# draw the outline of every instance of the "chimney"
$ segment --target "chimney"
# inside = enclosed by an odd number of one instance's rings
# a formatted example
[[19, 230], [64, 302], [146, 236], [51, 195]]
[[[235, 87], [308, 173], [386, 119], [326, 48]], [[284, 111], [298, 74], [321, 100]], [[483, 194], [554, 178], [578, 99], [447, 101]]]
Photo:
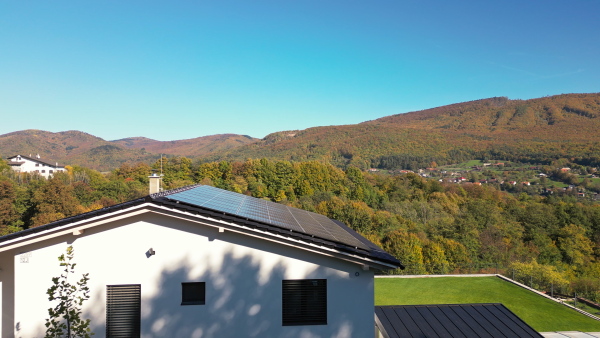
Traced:
[[153, 194], [161, 191], [160, 185], [161, 187], [160, 181], [161, 183], [161, 176], [157, 175], [154, 171], [149, 177], [149, 194]]

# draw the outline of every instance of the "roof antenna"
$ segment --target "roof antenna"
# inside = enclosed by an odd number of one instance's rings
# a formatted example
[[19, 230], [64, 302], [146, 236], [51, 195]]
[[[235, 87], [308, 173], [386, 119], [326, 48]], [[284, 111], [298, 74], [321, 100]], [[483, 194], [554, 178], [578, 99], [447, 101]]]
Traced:
[[161, 154], [160, 169], [160, 178], [161, 178], [159, 182], [159, 191], [163, 191], [162, 182], [162, 177], [164, 176], [163, 171], [163, 154]]

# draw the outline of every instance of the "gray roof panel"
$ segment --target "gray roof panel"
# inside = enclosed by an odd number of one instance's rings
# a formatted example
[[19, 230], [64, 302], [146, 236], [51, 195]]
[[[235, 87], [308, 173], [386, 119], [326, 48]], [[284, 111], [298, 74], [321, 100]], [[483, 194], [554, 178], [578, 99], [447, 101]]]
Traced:
[[459, 304], [457, 305], [415, 305], [375, 306], [376, 325], [385, 338], [405, 337], [455, 337], [543, 337], [513, 313], [501, 304]]

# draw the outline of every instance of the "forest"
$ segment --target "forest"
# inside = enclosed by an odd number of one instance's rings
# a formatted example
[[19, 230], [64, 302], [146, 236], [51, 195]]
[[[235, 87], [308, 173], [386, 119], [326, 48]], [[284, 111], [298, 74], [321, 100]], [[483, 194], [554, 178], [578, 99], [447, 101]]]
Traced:
[[67, 173], [59, 173], [47, 180], [38, 176], [11, 171], [6, 162], [0, 162], [0, 231], [2, 235], [45, 224], [62, 218], [124, 202], [148, 194], [148, 177], [153, 170], [162, 170], [164, 190], [198, 183], [209, 185], [315, 212], [342, 221], [401, 260], [407, 269], [387, 272], [395, 274], [434, 274], [500, 271], [531, 282], [542, 289], [551, 284], [565, 292], [575, 291], [593, 300], [600, 301], [600, 205], [593, 201], [583, 201], [567, 194], [542, 196], [520, 192], [516, 194], [491, 186], [468, 184], [443, 183], [411, 173], [403, 174], [371, 173], [352, 166], [341, 169], [330, 164], [316, 161], [293, 162], [280, 160], [254, 159], [238, 162], [195, 162], [185, 157], [170, 157], [150, 165], [143, 163], [123, 165], [107, 174], [79, 166], [67, 166]]

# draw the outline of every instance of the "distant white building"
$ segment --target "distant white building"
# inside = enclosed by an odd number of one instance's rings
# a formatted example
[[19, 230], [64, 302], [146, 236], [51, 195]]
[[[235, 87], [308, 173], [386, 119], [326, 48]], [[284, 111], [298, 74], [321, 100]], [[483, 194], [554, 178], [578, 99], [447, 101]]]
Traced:
[[7, 158], [8, 163], [13, 170], [19, 172], [36, 173], [46, 178], [51, 177], [54, 173], [58, 172], [62, 172], [66, 170], [63, 166], [59, 166], [57, 162], [52, 163], [46, 161], [42, 161], [40, 155], [38, 154], [34, 157], [21, 155], [17, 155]]

